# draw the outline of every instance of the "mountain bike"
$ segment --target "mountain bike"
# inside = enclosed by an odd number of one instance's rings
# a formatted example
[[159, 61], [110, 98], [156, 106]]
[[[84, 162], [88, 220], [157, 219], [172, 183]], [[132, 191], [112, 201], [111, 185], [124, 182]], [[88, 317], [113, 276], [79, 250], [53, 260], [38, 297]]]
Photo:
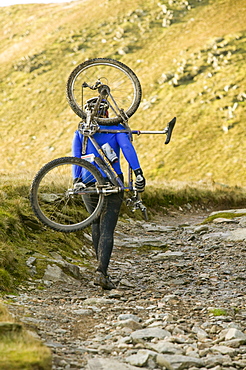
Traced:
[[[175, 116], [168, 124], [166, 128], [160, 131], [149, 131], [131, 130], [127, 120], [134, 114], [140, 104], [141, 96], [141, 85], [135, 73], [126, 65], [118, 61], [107, 58], [98, 58], [89, 60], [77, 66], [69, 76], [67, 84], [67, 97], [69, 105], [82, 120], [79, 124], [78, 129], [83, 135], [82, 158], [64, 157], [52, 160], [41, 168], [33, 179], [30, 192], [30, 199], [33, 210], [38, 219], [47, 226], [55, 230], [63, 232], [74, 232], [88, 227], [102, 212], [106, 197], [111, 194], [125, 192], [132, 195], [126, 199], [126, 203], [134, 213], [139, 208], [147, 220], [147, 210], [142, 202], [140, 194], [136, 190], [133, 185], [132, 169], [128, 166], [128, 180], [126, 186], [122, 181], [114, 169], [109, 157], [95, 139], [93, 135], [97, 132], [112, 133], [128, 133], [132, 139], [133, 134], [166, 134], [165, 144], [169, 143], [176, 120]], [[109, 108], [109, 116], [104, 118], [98, 117], [98, 108], [102, 99], [107, 100]], [[99, 156], [94, 156], [93, 160], [96, 166], [90, 162], [91, 158], [85, 155], [88, 139], [93, 144]], [[94, 96], [97, 92], [97, 103], [93, 109], [85, 108], [85, 102]], [[81, 174], [81, 181], [74, 184], [72, 172], [75, 165]], [[93, 213], [88, 211], [84, 201], [89, 196], [93, 206]], [[110, 128], [111, 125], [120, 123], [121, 127], [117, 130]], [[109, 126], [103, 130], [100, 125]]]

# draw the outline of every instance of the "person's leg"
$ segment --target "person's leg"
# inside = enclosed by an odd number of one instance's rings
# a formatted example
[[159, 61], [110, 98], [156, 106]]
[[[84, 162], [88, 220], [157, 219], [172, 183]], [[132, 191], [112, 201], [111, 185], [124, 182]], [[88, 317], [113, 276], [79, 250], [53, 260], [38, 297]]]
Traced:
[[99, 259], [98, 256], [98, 246], [100, 238], [100, 218], [99, 216], [92, 224], [92, 240], [94, 249], [96, 254], [97, 260]]
[[[100, 285], [104, 289], [111, 289], [115, 288], [115, 286], [108, 276], [107, 271], [113, 247], [114, 233], [115, 228], [117, 223], [120, 210], [123, 199], [124, 193], [123, 192], [116, 194], [111, 194], [105, 198], [106, 202], [105, 203], [104, 208], [100, 216], [92, 224], [92, 236], [93, 244], [96, 254], [98, 262], [98, 266], [96, 276], [94, 282], [95, 285]], [[93, 205], [95, 200], [95, 196], [83, 196], [84, 201], [88, 212], [92, 213], [94, 209]], [[124, 177], [121, 174], [122, 182]]]
[[[123, 198], [123, 193], [114, 194], [107, 196], [104, 208], [101, 214], [92, 224], [92, 237], [93, 245], [99, 265], [97, 270], [102, 272], [105, 276], [106, 275], [109, 262], [113, 247], [113, 236], [114, 232], [117, 222], [119, 213]], [[97, 202], [97, 195], [87, 195], [82, 197], [89, 213], [92, 213], [95, 207], [94, 206]]]
[[[97, 260], [98, 258], [98, 245], [100, 237], [100, 215], [92, 224], [92, 236], [93, 246], [96, 254]], [[86, 206], [88, 212], [91, 213], [93, 212], [95, 208], [95, 204], [97, 204], [98, 199], [98, 195], [84, 195], [83, 198], [83, 200]]]
[[120, 210], [123, 199], [123, 192], [118, 194], [113, 194], [107, 197], [106, 198], [106, 204], [104, 209], [100, 217], [100, 222], [99, 226], [100, 230], [99, 233], [100, 235], [98, 241], [98, 249], [97, 251], [99, 264], [97, 270], [101, 272], [105, 275], [107, 275], [107, 270], [113, 248], [114, 235], [114, 231], [117, 223]]

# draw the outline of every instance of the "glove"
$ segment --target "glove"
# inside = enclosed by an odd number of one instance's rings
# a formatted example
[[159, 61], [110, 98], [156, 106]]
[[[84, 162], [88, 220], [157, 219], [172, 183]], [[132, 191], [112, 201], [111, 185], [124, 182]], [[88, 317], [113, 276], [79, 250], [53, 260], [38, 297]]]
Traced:
[[145, 188], [145, 184], [146, 182], [141, 168], [140, 168], [136, 170], [134, 170], [134, 172], [136, 176], [135, 187], [138, 192], [143, 192]]

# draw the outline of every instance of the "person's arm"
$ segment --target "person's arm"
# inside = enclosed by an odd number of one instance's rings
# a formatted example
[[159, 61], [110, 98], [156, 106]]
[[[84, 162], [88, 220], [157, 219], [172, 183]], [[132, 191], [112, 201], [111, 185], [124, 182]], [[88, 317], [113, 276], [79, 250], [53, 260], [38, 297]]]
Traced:
[[146, 182], [141, 168], [140, 165], [136, 151], [129, 138], [128, 134], [124, 133], [120, 133], [118, 134], [117, 135], [117, 140], [120, 147], [126, 160], [127, 160], [130, 166], [133, 170], [135, 174], [136, 178], [135, 185], [136, 190], [140, 192], [144, 191]]
[[72, 156], [76, 157], [81, 158], [82, 148], [82, 138], [78, 131], [75, 131], [72, 144]]
[[[77, 130], [74, 134], [74, 135], [72, 143], [72, 156], [79, 158], [81, 158], [82, 148], [82, 138], [78, 131]], [[74, 183], [82, 181], [81, 180], [81, 169], [79, 166], [73, 165], [72, 168], [72, 172], [74, 180]]]
[[124, 133], [118, 133], [117, 136], [117, 141], [120, 147], [125, 158], [128, 162], [133, 170], [140, 168], [140, 166], [137, 154], [134, 147], [131, 142], [128, 136], [128, 134]]

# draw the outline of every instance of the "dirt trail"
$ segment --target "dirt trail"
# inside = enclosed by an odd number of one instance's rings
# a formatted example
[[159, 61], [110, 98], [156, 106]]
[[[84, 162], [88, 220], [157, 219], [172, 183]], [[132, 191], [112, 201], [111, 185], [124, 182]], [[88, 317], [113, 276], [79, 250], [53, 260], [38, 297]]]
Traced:
[[[150, 342], [156, 343], [161, 339], [154, 337], [151, 341], [135, 343], [131, 336], [134, 330], [159, 326], [152, 323], [158, 321], [162, 328], [169, 329], [172, 337], [179, 336], [178, 346], [182, 346], [183, 355], [189, 340], [194, 353], [193, 357], [206, 362], [186, 364], [179, 367], [173, 364], [173, 369], [192, 369], [201, 368], [205, 369], [213, 367], [205, 361], [206, 354], [201, 353], [199, 336], [194, 339], [194, 324], [207, 333], [205, 344], [218, 340], [220, 333], [230, 324], [246, 335], [245, 282], [245, 268], [246, 246], [245, 240], [235, 241], [228, 239], [229, 233], [242, 229], [245, 221], [244, 216], [235, 220], [205, 225], [200, 225], [209, 212], [191, 213], [174, 212], [151, 223], [127, 221], [119, 222], [115, 236], [115, 245], [109, 270], [110, 275], [117, 284], [117, 289], [112, 291], [103, 291], [93, 285], [93, 273], [89, 269], [85, 271], [80, 281], [51, 283], [45, 290], [37, 290], [37, 284], [31, 283], [29, 289], [20, 291], [19, 295], [14, 298], [10, 310], [38, 334], [53, 351], [53, 369], [109, 369], [117, 365], [118, 370], [139, 368], [139, 365], [127, 359], [131, 356], [137, 356], [139, 349], [146, 349]], [[241, 342], [233, 356], [226, 354], [227, 362], [223, 359], [212, 364], [216, 370], [246, 368], [246, 346]], [[170, 368], [161, 364], [157, 357], [150, 356], [140, 368], [161, 369]], [[125, 317], [131, 324], [120, 324], [122, 315], [135, 315]], [[212, 308], [221, 311], [211, 313]]]

